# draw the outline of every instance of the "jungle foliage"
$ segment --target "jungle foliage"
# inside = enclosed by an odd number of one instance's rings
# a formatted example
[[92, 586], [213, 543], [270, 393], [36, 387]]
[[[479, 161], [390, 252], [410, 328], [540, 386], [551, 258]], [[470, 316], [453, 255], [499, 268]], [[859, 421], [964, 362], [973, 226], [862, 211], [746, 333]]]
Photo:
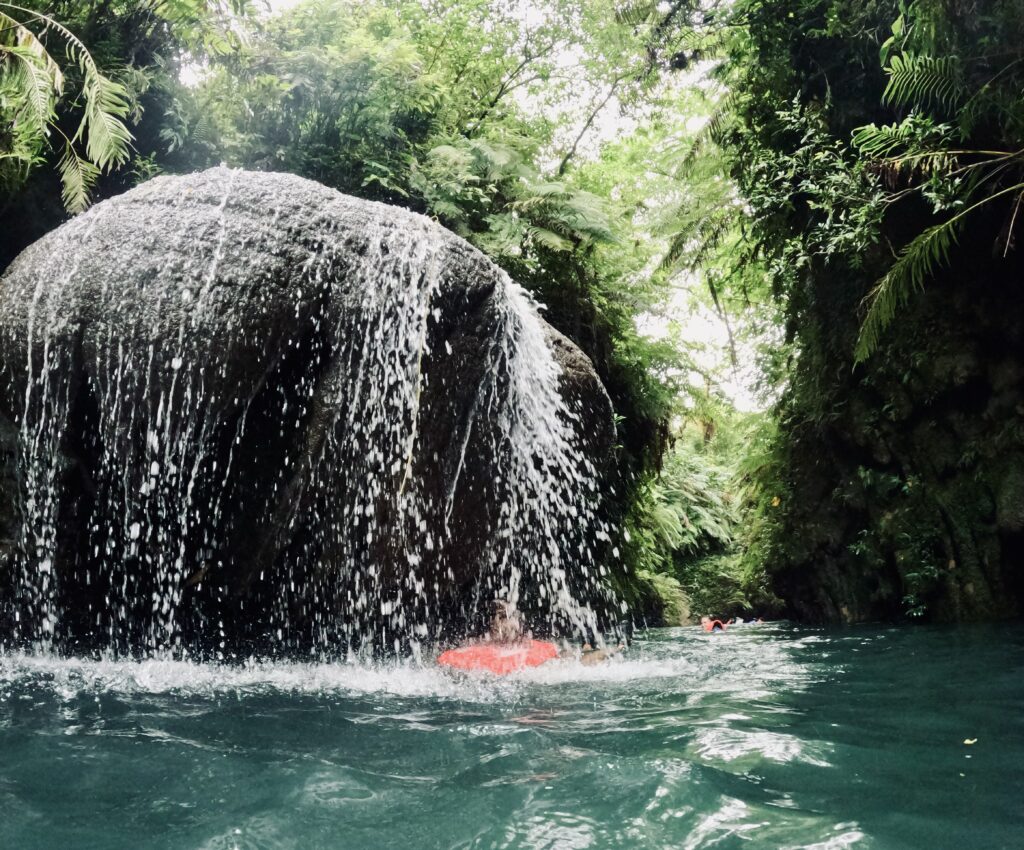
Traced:
[[711, 119], [680, 164], [689, 174], [729, 174], [737, 202], [723, 205], [720, 190], [677, 221], [681, 261], [725, 268], [721, 298], [740, 310], [762, 297], [777, 306], [786, 339], [764, 353], [766, 378], [777, 381], [781, 396], [744, 463], [756, 493], [746, 520], [752, 531], [747, 557], [764, 566], [791, 614], [814, 619], [929, 617], [952, 619], [1004, 616], [1020, 611], [1022, 584], [1017, 563], [1021, 551], [1020, 426], [1022, 339], [1019, 255], [1024, 56], [1021, 38], [1024, 6], [1019, 0], [871, 0], [805, 0], [792, 4], [738, 0], [715, 35]]
[[[156, 174], [225, 164], [294, 172], [347, 192], [429, 214], [483, 250], [545, 303], [549, 319], [592, 358], [617, 408], [620, 447], [612, 510], [623, 521], [621, 590], [650, 617], [774, 612], [781, 596], [790, 615], [813, 619], [921, 616], [960, 618], [1013, 613], [1024, 596], [1024, 581], [1006, 565], [1024, 555], [1024, 320], [1017, 247], [1024, 194], [1024, 0], [703, 0], [553, 0], [308, 0], [273, 14], [244, 0], [87, 0], [41, 4], [0, 6], [0, 265], [71, 212]], [[723, 389], [735, 370], [755, 360], [763, 414], [741, 415]], [[712, 358], [691, 327], [712, 318], [726, 329], [724, 350]], [[673, 323], [682, 302], [701, 319]]]
[[[49, 15], [7, 3], [0, 3], [0, 114], [4, 117], [0, 156], [0, 189], [16, 189], [27, 176], [32, 166], [40, 162], [50, 134], [58, 136], [59, 163], [63, 203], [70, 212], [82, 211], [88, 204], [90, 192], [99, 174], [126, 163], [132, 138], [123, 120], [129, 111], [128, 92], [120, 83], [105, 76], [80, 38]], [[56, 103], [64, 94], [68, 74], [49, 51], [46, 42], [62, 42], [77, 88], [81, 116], [73, 133], [66, 134], [57, 119]]]

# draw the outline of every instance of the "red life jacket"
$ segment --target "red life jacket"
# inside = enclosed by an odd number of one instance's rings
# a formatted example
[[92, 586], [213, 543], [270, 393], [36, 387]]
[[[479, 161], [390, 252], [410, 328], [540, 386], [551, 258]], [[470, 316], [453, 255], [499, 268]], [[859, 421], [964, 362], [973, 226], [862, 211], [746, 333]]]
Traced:
[[489, 643], [476, 644], [446, 651], [437, 658], [439, 664], [470, 671], [475, 670], [485, 670], [501, 676], [528, 667], [534, 667], [557, 657], [558, 651], [554, 644], [535, 640], [531, 640], [508, 645]]

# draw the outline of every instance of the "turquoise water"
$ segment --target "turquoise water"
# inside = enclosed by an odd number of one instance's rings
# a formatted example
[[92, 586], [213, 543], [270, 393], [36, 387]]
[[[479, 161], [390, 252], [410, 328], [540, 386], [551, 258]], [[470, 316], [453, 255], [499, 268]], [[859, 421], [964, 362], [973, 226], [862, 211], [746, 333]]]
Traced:
[[0, 655], [0, 848], [674, 848], [1024, 848], [1024, 626], [814, 630], [767, 624], [710, 636], [690, 630], [660, 630], [643, 634], [625, 658], [592, 669], [564, 660], [508, 681], [448, 674], [426, 665], [385, 666], [270, 664], [224, 668], [178, 662], [89, 662]]

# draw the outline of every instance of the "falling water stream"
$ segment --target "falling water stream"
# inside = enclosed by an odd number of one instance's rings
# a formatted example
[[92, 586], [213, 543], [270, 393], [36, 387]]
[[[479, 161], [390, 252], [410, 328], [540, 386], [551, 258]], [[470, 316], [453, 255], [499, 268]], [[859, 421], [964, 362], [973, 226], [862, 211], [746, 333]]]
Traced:
[[[472, 251], [425, 217], [328, 193], [312, 236], [298, 246], [276, 210], [253, 212], [251, 194], [269, 180], [279, 194], [330, 191], [297, 179], [216, 169], [196, 178], [180, 178], [159, 202], [174, 215], [139, 224], [138, 246], [124, 236], [111, 257], [88, 247], [119, 237], [125, 200], [100, 205], [61, 228], [7, 285], [12, 294], [0, 310], [0, 339], [12, 379], [21, 489], [14, 641], [46, 650], [74, 628], [88, 633], [94, 648], [159, 653], [182, 651], [181, 611], [194, 607], [184, 596], [195, 585], [227, 586], [243, 570], [254, 574], [246, 583], [271, 601], [264, 637], [276, 646], [312, 650], [369, 643], [385, 650], [413, 651], [442, 632], [457, 568], [475, 575], [475, 588], [458, 613], [468, 621], [497, 596], [529, 610], [536, 629], [569, 633], [597, 625], [593, 602], [615, 607], [603, 580], [610, 528], [600, 519], [599, 472], [581, 441], [581, 401], [563, 398], [561, 368], [535, 302], [502, 272], [471, 257], [468, 288], [490, 275], [492, 289], [473, 333], [484, 337], [475, 387], [440, 387], [472, 398], [467, 414], [423, 407], [433, 368], [459, 356], [443, 331], [458, 294], [450, 269], [453, 253]], [[471, 564], [449, 550], [468, 533], [452, 527], [454, 506], [475, 501], [485, 505], [469, 534], [483, 537]], [[450, 417], [456, 430], [445, 457], [425, 447], [439, 418]], [[224, 616], [216, 612], [192, 629], [223, 645]], [[268, 442], [286, 447], [272, 474], [254, 471]], [[272, 272], [285, 251], [291, 272], [284, 285]], [[77, 524], [86, 526], [74, 544], [61, 543]], [[207, 194], [204, 204], [187, 200], [197, 187]], [[244, 502], [257, 520], [241, 516]]]

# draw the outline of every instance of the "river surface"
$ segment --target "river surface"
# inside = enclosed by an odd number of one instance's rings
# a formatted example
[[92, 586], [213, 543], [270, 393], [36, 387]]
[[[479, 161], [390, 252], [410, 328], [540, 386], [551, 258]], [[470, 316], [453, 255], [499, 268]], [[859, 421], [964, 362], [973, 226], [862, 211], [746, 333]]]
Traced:
[[627, 656], [591, 669], [567, 659], [510, 679], [450, 674], [427, 665], [258, 664], [223, 667], [168, 661], [78, 661], [0, 655], [0, 848], [368, 848], [674, 848], [927, 848], [1023, 848], [1024, 832], [1024, 625], [812, 630], [769, 624], [706, 636], [693, 628], [642, 633]]

